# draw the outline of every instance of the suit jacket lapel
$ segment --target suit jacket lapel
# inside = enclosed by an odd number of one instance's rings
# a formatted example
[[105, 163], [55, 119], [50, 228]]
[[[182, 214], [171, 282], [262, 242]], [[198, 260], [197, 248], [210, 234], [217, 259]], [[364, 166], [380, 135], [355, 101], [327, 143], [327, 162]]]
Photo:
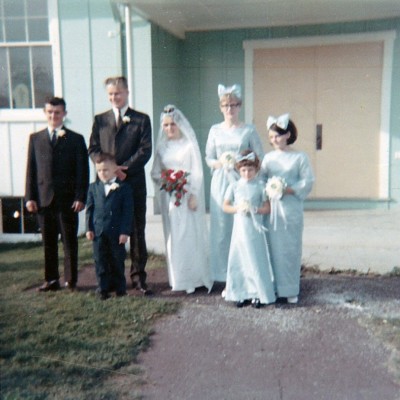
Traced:
[[96, 183], [96, 196], [100, 202], [100, 208], [103, 208], [106, 198], [104, 185], [99, 179]]

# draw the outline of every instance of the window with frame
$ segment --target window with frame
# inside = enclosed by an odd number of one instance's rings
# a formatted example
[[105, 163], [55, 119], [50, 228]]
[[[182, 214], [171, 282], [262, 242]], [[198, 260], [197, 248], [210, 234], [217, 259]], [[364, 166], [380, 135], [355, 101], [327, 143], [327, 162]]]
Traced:
[[52, 53], [52, 45], [50, 40], [49, 27], [48, 0], [0, 0], [0, 109], [29, 109], [42, 108], [46, 98], [54, 93], [54, 83]]

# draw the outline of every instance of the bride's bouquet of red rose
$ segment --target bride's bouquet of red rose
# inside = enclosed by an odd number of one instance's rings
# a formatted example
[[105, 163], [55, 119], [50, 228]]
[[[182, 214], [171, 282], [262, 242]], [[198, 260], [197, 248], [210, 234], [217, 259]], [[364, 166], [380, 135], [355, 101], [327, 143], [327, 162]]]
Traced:
[[172, 195], [173, 193], [176, 199], [175, 206], [180, 206], [183, 197], [186, 192], [185, 186], [187, 183], [187, 178], [189, 174], [188, 172], [181, 170], [176, 170], [171, 169], [161, 171], [161, 185], [160, 190], [164, 190]]

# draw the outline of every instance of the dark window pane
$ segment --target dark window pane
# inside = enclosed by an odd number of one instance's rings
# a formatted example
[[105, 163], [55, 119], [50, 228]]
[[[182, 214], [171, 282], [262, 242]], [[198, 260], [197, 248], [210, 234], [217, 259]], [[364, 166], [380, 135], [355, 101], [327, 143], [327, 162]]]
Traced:
[[24, 8], [25, 2], [25, 1], [21, 0], [4, 0], [4, 12], [5, 16], [20, 16], [18, 17], [25, 16]]
[[12, 93], [13, 98], [12, 100], [13, 108], [32, 108], [31, 83], [29, 52], [29, 48], [24, 47], [22, 48], [10, 48], [11, 79]]
[[34, 83], [35, 103], [34, 108], [42, 108], [45, 102], [46, 97], [52, 96], [54, 91], [53, 84], [52, 56], [50, 47], [36, 47], [32, 49], [33, 77]]
[[37, 18], [35, 19], [28, 19], [28, 40], [31, 41], [47, 41], [49, 40], [49, 36], [48, 23], [47, 18]]
[[9, 75], [7, 59], [7, 49], [3, 48], [0, 48], [0, 108], [10, 108], [9, 89], [9, 83], [8, 79]]
[[3, 198], [1, 201], [2, 206], [3, 228], [3, 233], [21, 233], [22, 231], [21, 203], [21, 198]]
[[0, 201], [3, 223], [3, 233], [38, 233], [39, 231], [36, 215], [29, 213], [24, 206], [23, 199], [21, 198], [2, 198]]
[[28, 0], [27, 5], [27, 15], [30, 16], [46, 16], [48, 15], [47, 4], [47, 0]]
[[5, 27], [6, 41], [11, 42], [22, 41], [26, 41], [27, 39], [26, 35], [25, 20], [23, 19], [17, 18], [19, 19], [6, 19], [5, 22]]

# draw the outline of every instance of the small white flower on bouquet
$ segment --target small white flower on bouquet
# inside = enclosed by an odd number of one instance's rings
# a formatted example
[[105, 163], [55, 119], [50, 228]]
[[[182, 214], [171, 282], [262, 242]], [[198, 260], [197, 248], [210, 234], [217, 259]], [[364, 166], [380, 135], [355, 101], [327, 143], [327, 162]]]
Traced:
[[113, 182], [110, 187], [110, 191], [111, 191], [115, 190], [119, 188], [119, 184], [117, 182]]
[[238, 208], [238, 212], [245, 214], [246, 214], [250, 213], [252, 208], [250, 202], [246, 200], [241, 200], [238, 205], [237, 208]]
[[66, 133], [66, 131], [62, 129], [58, 131], [57, 136], [58, 137], [63, 137]]
[[266, 192], [270, 200], [271, 199], [281, 199], [287, 186], [287, 184], [284, 178], [274, 176], [270, 178], [269, 178], [266, 185]]
[[222, 153], [219, 159], [224, 169], [230, 170], [234, 169], [235, 164], [236, 160], [235, 157], [235, 153], [229, 151]]
[[123, 123], [126, 124], [130, 123], [131, 120], [129, 116], [124, 116], [122, 119]]

